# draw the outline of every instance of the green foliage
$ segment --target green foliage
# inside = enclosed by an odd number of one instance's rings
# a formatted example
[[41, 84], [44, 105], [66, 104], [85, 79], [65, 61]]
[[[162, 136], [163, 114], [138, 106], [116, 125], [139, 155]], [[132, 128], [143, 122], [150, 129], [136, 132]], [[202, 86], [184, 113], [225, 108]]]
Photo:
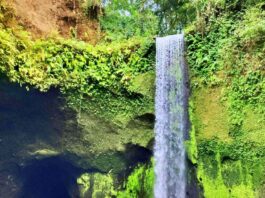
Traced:
[[13, 34], [12, 31], [1, 31], [1, 53], [2, 57], [1, 70], [7, 74], [12, 80], [22, 84], [26, 83], [44, 91], [48, 90], [51, 86], [60, 87], [63, 92], [73, 89], [89, 95], [93, 94], [93, 89], [100, 88], [107, 89], [112, 92], [117, 94], [128, 93], [127, 88], [135, 75], [149, 71], [153, 69], [153, 61], [148, 51], [152, 43], [144, 39], [139, 38], [130, 40], [122, 43], [114, 43], [107, 45], [92, 46], [82, 42], [59, 40], [41, 40], [32, 42], [27, 45]]
[[242, 43], [244, 48], [253, 49], [257, 48], [258, 47], [264, 47], [265, 39], [265, 35], [264, 37], [265, 31], [265, 12], [263, 11], [262, 10], [261, 5], [257, 5], [259, 6], [249, 8], [243, 17], [243, 19], [235, 32], [235, 34], [237, 34], [240, 39]]
[[238, 139], [237, 141], [233, 141], [232, 143], [227, 143], [220, 141], [217, 139], [214, 139], [210, 140], [205, 140], [201, 142], [198, 146], [198, 151], [200, 156], [209, 155], [215, 155], [219, 152], [221, 159], [225, 159], [225, 158], [233, 160], [242, 160], [246, 162], [253, 162], [257, 161], [257, 158], [262, 159], [265, 157], [265, 149], [263, 145], [260, 145], [254, 142], [251, 142]]
[[104, 8], [104, 15], [100, 18], [100, 22], [102, 30], [106, 32], [105, 40], [115, 40], [126, 39], [130, 38], [134, 36], [152, 36], [156, 35], [158, 28], [157, 23], [157, 18], [152, 11], [148, 6], [145, 1], [139, 0], [135, 0], [131, 1], [127, 0], [114, 0], [109, 2], [108, 2]]
[[[242, 10], [236, 14], [231, 13], [231, 10], [235, 9], [238, 5], [229, 6], [225, 4], [224, 11], [217, 16], [213, 15], [208, 19], [208, 24], [203, 33], [192, 33], [187, 36], [188, 48], [188, 53], [187, 55], [194, 86], [212, 85], [225, 84], [226, 87], [224, 100], [228, 102], [230, 112], [231, 134], [235, 135], [239, 135], [244, 116], [243, 108], [247, 105], [253, 105], [257, 111], [264, 112], [264, 106], [265, 96], [264, 85], [265, 85], [263, 68], [264, 62], [264, 39], [264, 12], [261, 8], [261, 3], [254, 6], [249, 1], [249, 4], [239, 4], [246, 10]], [[251, 8], [247, 6], [252, 5]]]
[[[133, 38], [123, 42], [115, 42], [94, 46], [74, 40], [53, 39], [39, 40], [32, 42], [28, 36], [22, 31], [15, 32], [15, 30], [0, 30], [0, 53], [1, 57], [0, 64], [0, 72], [8, 76], [11, 81], [25, 85], [27, 89], [33, 87], [45, 92], [52, 87], [58, 87], [67, 97], [67, 102], [79, 112], [87, 108], [91, 111], [101, 116], [120, 121], [122, 116], [125, 122], [142, 111], [151, 111], [152, 102], [153, 98], [146, 99], [144, 95], [131, 88], [132, 83], [136, 77], [154, 69], [154, 55], [150, 49], [153, 48], [153, 41], [141, 37]], [[90, 101], [88, 106], [85, 101]]]
[[238, 127], [242, 124], [244, 116], [244, 107], [248, 105], [252, 106], [254, 110], [262, 114], [265, 119], [265, 87], [264, 68], [265, 41], [264, 37], [265, 31], [264, 27], [265, 13], [258, 4], [257, 6], [247, 9], [243, 18], [243, 19], [236, 24], [233, 34], [227, 39], [221, 51], [221, 62], [225, 69], [225, 74], [228, 79], [226, 83], [228, 85], [226, 93], [226, 98], [229, 103], [231, 115], [231, 122]]
[[155, 4], [155, 12], [159, 19], [159, 30], [160, 34], [164, 35], [167, 34], [173, 34], [182, 29], [187, 24], [192, 22], [196, 17], [196, 10], [194, 6], [194, 1], [186, 0], [154, 0]]
[[177, 32], [177, 30], [185, 29], [186, 30], [192, 29], [195, 27], [200, 33], [204, 33], [205, 29], [209, 28], [211, 21], [215, 20], [218, 15], [223, 12], [227, 12], [238, 9], [242, 9], [246, 6], [254, 2], [255, 1], [246, 1], [248, 2], [238, 0], [234, 1], [218, 0], [161, 0], [154, 0], [156, 7], [155, 12], [157, 16], [158, 14], [159, 19], [160, 31], [163, 34], [172, 34]]
[[230, 20], [225, 17], [221, 18], [216, 18], [213, 23], [209, 28], [206, 35], [201, 34], [203, 33], [189, 34], [186, 37], [188, 46], [187, 53], [188, 62], [190, 67], [191, 77], [199, 77], [199, 82], [205, 85], [210, 84], [216, 84], [218, 80], [217, 72], [221, 70], [222, 68], [219, 62], [220, 56], [219, 50], [223, 45], [224, 39], [227, 38], [230, 32], [232, 24], [232, 20]]
[[0, 29], [0, 54], [1, 58], [0, 63], [0, 67], [1, 71], [8, 70], [8, 68], [6, 68], [6, 64], [7, 65], [10, 67], [14, 66], [15, 62], [15, 59], [13, 55], [18, 53], [18, 51], [16, 47], [16, 40], [10, 35], [8, 31], [1, 31]]

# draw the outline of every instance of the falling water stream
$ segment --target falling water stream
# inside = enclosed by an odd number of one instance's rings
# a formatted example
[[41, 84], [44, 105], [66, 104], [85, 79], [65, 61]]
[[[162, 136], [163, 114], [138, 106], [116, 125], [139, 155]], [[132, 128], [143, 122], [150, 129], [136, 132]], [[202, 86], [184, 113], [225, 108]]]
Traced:
[[165, 37], [157, 38], [156, 43], [156, 104], [155, 145], [155, 149], [154, 153], [155, 159], [155, 170], [156, 178], [154, 194], [156, 198], [185, 198], [186, 179], [185, 168], [185, 160], [184, 137], [186, 117], [185, 116], [185, 98], [186, 94], [185, 85], [184, 43], [184, 34], [179, 34]]

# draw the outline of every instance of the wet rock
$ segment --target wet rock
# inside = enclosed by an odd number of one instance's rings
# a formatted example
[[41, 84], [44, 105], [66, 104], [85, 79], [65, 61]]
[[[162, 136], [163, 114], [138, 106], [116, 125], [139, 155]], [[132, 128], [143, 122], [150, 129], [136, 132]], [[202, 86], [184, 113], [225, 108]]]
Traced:
[[35, 157], [36, 159], [40, 159], [52, 157], [60, 155], [60, 152], [54, 150], [46, 149], [39, 149], [41, 150], [37, 150], [29, 154]]

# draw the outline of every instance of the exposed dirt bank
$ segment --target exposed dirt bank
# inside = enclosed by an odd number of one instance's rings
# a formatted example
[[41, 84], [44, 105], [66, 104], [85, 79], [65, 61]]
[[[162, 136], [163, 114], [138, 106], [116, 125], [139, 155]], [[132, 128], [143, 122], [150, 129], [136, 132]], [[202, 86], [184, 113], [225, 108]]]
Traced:
[[80, 39], [94, 43], [99, 39], [99, 26], [97, 21], [87, 19], [80, 7], [77, 0], [13, 0], [11, 4], [15, 11], [16, 16], [18, 20], [28, 31], [32, 32], [34, 37], [48, 36], [49, 35], [58, 33], [60, 35], [66, 38], [72, 37], [76, 37]]

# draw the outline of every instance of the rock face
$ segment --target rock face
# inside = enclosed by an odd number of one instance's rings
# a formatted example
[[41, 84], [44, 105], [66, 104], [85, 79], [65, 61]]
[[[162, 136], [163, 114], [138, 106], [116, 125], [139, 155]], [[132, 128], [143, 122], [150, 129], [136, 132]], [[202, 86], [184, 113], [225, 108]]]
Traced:
[[[153, 137], [153, 115], [144, 113], [130, 120], [122, 126], [115, 123], [110, 120], [106, 120], [88, 111], [82, 111], [80, 115], [66, 105], [63, 97], [55, 90], [51, 90], [46, 93], [41, 93], [36, 90], [27, 91], [15, 84], [11, 84], [7, 81], [1, 79], [0, 88], [0, 198], [7, 194], [11, 198], [23, 194], [23, 193], [29, 197], [31, 192], [28, 185], [32, 185], [32, 182], [38, 185], [38, 179], [45, 180], [40, 167], [43, 167], [43, 171], [47, 171], [47, 178], [52, 180], [56, 177], [56, 182], [62, 186], [61, 192], [65, 193], [66, 197], [72, 197], [78, 190], [76, 182], [76, 178], [85, 171], [106, 173], [110, 171], [117, 174], [125, 171], [139, 163], [149, 160], [152, 153], [150, 147]], [[44, 187], [39, 186], [40, 192]], [[61, 181], [67, 182], [63, 185]], [[50, 186], [44, 182], [44, 185]]]

